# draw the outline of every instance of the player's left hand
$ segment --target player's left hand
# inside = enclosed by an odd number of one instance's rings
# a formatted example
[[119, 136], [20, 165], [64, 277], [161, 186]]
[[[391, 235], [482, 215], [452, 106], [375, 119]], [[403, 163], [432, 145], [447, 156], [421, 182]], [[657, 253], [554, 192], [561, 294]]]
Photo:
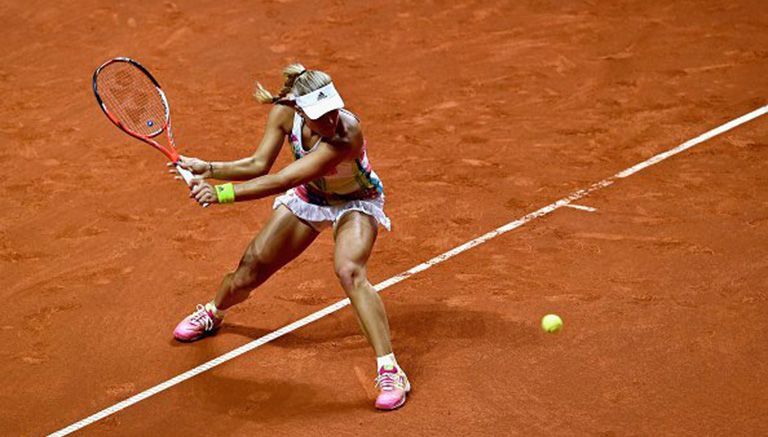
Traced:
[[201, 179], [196, 178], [192, 180], [190, 196], [194, 198], [201, 205], [218, 203], [218, 199], [215, 188], [210, 184]]
[[184, 156], [185, 155], [179, 155], [179, 159], [177, 163], [171, 162], [167, 163], [168, 168], [168, 172], [174, 175], [176, 179], [183, 179], [178, 173], [177, 165], [182, 168], [191, 172], [194, 176], [206, 179], [212, 177], [211, 170], [211, 164], [208, 162], [197, 158]]

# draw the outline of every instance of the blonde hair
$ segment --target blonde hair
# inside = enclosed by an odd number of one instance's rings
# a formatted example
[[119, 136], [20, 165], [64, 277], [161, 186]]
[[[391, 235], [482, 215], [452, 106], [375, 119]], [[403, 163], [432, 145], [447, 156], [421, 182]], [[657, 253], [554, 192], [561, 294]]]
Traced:
[[328, 85], [332, 81], [331, 77], [327, 73], [317, 70], [307, 70], [301, 63], [294, 63], [287, 66], [283, 69], [283, 75], [285, 79], [283, 87], [277, 96], [274, 96], [261, 85], [261, 83], [257, 82], [254, 96], [260, 103], [269, 104], [274, 103], [286, 97], [288, 93], [292, 93], [297, 96], [304, 95]]

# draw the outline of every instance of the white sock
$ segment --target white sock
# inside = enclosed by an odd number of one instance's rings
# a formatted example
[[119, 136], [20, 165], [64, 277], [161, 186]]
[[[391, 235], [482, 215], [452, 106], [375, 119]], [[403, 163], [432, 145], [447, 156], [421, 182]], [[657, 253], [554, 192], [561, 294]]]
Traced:
[[390, 354], [382, 356], [377, 357], [377, 368], [380, 369], [385, 366], [392, 366], [396, 368], [400, 368], [399, 367], [395, 358], [394, 353], [390, 353]]
[[212, 301], [205, 305], [206, 309], [212, 312], [214, 316], [215, 316], [220, 319], [224, 317], [226, 312], [225, 310], [220, 310], [216, 308], [215, 303]]

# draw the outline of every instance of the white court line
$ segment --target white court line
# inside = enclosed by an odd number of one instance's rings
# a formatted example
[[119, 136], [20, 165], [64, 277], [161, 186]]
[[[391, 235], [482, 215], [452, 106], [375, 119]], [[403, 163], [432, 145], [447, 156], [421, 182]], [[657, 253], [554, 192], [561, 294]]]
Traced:
[[[738, 126], [768, 113], [768, 104], [707, 132], [668, 151], [659, 154], [649, 159], [578, 191], [459, 246], [375, 285], [377, 291], [383, 290], [402, 281], [415, 274], [428, 269], [472, 248], [488, 241], [558, 209], [586, 196], [593, 192], [613, 184], [617, 178], [625, 178], [644, 169]], [[280, 337], [350, 305], [349, 299], [344, 299], [218, 357], [94, 414], [49, 435], [57, 437], [64, 436], [131, 406], [195, 376], [257, 348]]]
[[597, 209], [593, 207], [586, 206], [573, 204], [567, 204], [569, 205], [564, 205], [571, 208], [585, 211], [589, 212], [593, 212], [597, 211]]

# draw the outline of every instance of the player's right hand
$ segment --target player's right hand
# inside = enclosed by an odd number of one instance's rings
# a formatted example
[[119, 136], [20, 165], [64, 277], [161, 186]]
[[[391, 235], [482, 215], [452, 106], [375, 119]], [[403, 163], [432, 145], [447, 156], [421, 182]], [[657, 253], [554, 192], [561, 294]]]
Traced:
[[172, 163], [168, 163], [169, 173], [175, 174], [177, 179], [181, 178], [176, 170], [176, 166], [177, 164], [181, 167], [189, 171], [194, 175], [200, 178], [205, 179], [211, 177], [210, 170], [210, 166], [209, 162], [197, 158], [180, 155], [180, 158], [176, 164]]

